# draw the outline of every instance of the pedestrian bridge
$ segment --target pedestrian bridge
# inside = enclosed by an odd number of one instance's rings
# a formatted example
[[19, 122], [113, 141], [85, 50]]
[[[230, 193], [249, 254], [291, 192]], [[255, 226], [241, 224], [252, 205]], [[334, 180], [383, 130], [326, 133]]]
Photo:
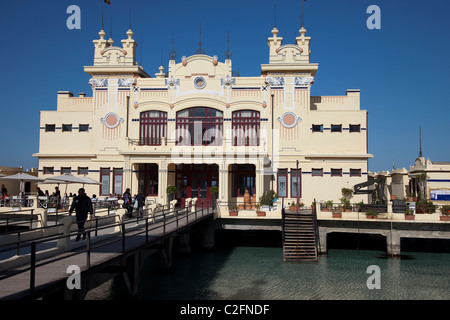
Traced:
[[[214, 218], [215, 212], [212, 203], [199, 208], [194, 206], [179, 208], [165, 206], [145, 210], [142, 217], [126, 218], [126, 209], [118, 209], [104, 213], [96, 212], [96, 218], [86, 222], [85, 228], [87, 233], [87, 239], [76, 242], [75, 238], [78, 233], [75, 216], [61, 214], [57, 223], [43, 227], [35, 227], [25, 230], [18, 230], [0, 234], [0, 299], [6, 300], [50, 298], [65, 299], [82, 299], [89, 290], [114, 277], [131, 296], [137, 293], [137, 282], [140, 266], [145, 257], [158, 252], [161, 256], [163, 265], [170, 268], [173, 239], [178, 235], [189, 251], [189, 230], [203, 221]], [[76, 273], [80, 276], [80, 288], [70, 289], [67, 285], [67, 279]], [[33, 226], [33, 216], [29, 225]]]

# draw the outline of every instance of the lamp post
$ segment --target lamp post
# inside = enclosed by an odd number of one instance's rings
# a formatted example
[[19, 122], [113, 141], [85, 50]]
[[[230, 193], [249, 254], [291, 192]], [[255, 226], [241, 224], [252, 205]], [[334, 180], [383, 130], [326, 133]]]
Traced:
[[296, 172], [295, 176], [296, 182], [296, 194], [297, 202], [297, 206], [296, 211], [297, 209], [297, 214], [299, 214], [299, 204], [300, 206], [299, 199], [299, 185], [298, 174], [298, 170], [299, 160], [296, 160]]

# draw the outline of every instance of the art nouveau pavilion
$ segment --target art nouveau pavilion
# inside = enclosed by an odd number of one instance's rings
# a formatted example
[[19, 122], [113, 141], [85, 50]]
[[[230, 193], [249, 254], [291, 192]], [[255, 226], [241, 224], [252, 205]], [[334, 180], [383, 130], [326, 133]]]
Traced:
[[127, 37], [117, 46], [112, 39], [106, 40], [104, 30], [99, 32], [100, 39], [94, 40], [94, 64], [83, 68], [91, 76], [92, 98], [80, 93], [76, 98], [70, 91], [58, 91], [57, 111], [41, 111], [39, 153], [34, 155], [39, 158], [39, 176], [47, 178], [54, 174], [69, 172], [75, 175], [85, 175], [102, 182], [101, 186], [86, 186], [89, 195], [121, 194], [129, 187], [134, 195], [139, 190], [160, 202], [166, 202], [166, 187], [171, 184], [177, 187], [177, 198], [182, 204], [186, 198], [211, 199], [210, 187], [219, 186], [218, 199], [224, 203], [240, 201], [246, 188], [258, 198], [264, 191], [272, 189], [288, 202], [299, 196], [304, 203], [311, 203], [314, 199], [339, 201], [342, 187], [349, 187], [367, 180], [369, 155], [367, 147], [367, 112], [360, 109], [360, 91], [356, 89], [347, 90], [343, 96], [311, 96], [311, 90], [319, 64], [310, 62], [310, 39], [302, 26], [293, 44], [285, 44], [274, 27], [268, 40], [269, 51], [268, 62], [261, 64], [261, 73], [251, 77], [233, 76], [231, 55], [228, 51], [223, 63], [219, 57], [199, 54], [179, 58], [172, 52], [167, 74], [162, 66], [154, 76], [148, 75], [136, 60], [136, 43], [131, 29], [127, 31]]

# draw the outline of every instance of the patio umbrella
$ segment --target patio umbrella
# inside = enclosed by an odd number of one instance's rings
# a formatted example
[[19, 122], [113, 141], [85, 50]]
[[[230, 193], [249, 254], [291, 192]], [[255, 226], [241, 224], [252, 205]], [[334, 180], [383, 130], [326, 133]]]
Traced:
[[98, 181], [97, 181], [85, 176], [79, 178], [85, 181], [84, 183], [83, 181], [83, 186], [84, 188], [84, 184], [93, 184], [100, 185], [102, 184]]
[[0, 177], [0, 180], [3, 181], [20, 181], [20, 193], [24, 192], [24, 182], [41, 181], [45, 180], [44, 179], [25, 173], [18, 173], [13, 175]]
[[64, 184], [66, 185], [65, 194], [67, 193], [67, 184], [78, 183], [82, 184], [86, 182], [80, 177], [77, 177], [71, 174], [67, 173], [61, 175], [57, 176], [53, 176], [49, 178], [45, 179], [46, 180], [42, 183], [48, 184], [55, 183], [59, 185], [60, 184]]

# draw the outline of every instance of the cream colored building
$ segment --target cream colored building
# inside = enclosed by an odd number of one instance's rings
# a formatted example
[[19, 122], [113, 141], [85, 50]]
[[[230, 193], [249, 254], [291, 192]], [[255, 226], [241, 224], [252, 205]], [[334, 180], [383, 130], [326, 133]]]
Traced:
[[[66, 172], [76, 175], [85, 175], [102, 182], [101, 186], [85, 186], [89, 195], [122, 194], [128, 186], [134, 195], [140, 190], [160, 203], [167, 203], [166, 187], [173, 184], [178, 190], [177, 198], [181, 204], [187, 198], [211, 199], [210, 188], [217, 185], [219, 189], [218, 200], [225, 204], [241, 201], [246, 187], [257, 199], [264, 191], [272, 189], [287, 203], [299, 196], [307, 206], [313, 201], [333, 200], [339, 202], [342, 187], [350, 188], [368, 179], [368, 159], [372, 157], [367, 150], [367, 111], [361, 110], [359, 89], [350, 89], [342, 96], [311, 96], [311, 90], [319, 64], [311, 62], [310, 38], [302, 26], [292, 44], [284, 44], [275, 27], [268, 39], [269, 52], [268, 63], [261, 64], [261, 73], [252, 77], [240, 77], [233, 74], [231, 54], [227, 53], [224, 62], [216, 56], [196, 54], [179, 58], [172, 52], [167, 71], [160, 65], [159, 72], [150, 77], [136, 61], [136, 42], [130, 29], [126, 38], [116, 45], [112, 39], [106, 40], [104, 30], [99, 32], [100, 39], [94, 40], [94, 64], [83, 68], [91, 76], [92, 98], [80, 93], [77, 98], [69, 91], [58, 91], [57, 111], [41, 111], [39, 153], [35, 154], [39, 161], [39, 176], [44, 178]], [[353, 197], [352, 202], [367, 201], [367, 196], [360, 195]], [[80, 186], [69, 186], [72, 193]]]
[[406, 199], [409, 197], [417, 197], [424, 194], [426, 199], [430, 200], [437, 205], [444, 205], [450, 203], [450, 162], [446, 162], [432, 161], [421, 156], [415, 159], [414, 165], [409, 167], [409, 170], [405, 169], [394, 168], [392, 172], [386, 171], [381, 172], [369, 173], [369, 180], [376, 179], [382, 179], [386, 181], [386, 193], [388, 199], [390, 195], [397, 197], [395, 199]]

